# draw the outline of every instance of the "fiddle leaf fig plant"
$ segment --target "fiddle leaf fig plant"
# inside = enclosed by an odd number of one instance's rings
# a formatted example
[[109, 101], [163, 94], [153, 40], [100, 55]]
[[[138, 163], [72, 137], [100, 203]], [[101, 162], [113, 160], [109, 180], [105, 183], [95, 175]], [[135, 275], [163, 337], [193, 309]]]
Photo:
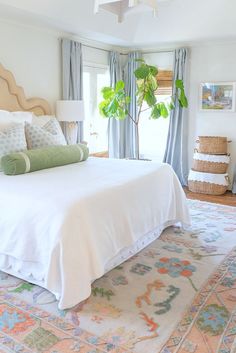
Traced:
[[[176, 97], [181, 108], [188, 108], [188, 101], [185, 93], [183, 81], [178, 79], [174, 82], [175, 86], [175, 96], [172, 96], [170, 102], [165, 101], [161, 102], [157, 101], [156, 93], [158, 88], [157, 73], [158, 75], [158, 68], [148, 64], [142, 59], [137, 59], [140, 65], [134, 72], [137, 86], [136, 89], [137, 103], [138, 109], [136, 117], [131, 115], [129, 111], [129, 105], [132, 99], [126, 94], [124, 81], [118, 81], [114, 88], [110, 87], [103, 87], [101, 91], [103, 99], [99, 105], [99, 110], [102, 117], [109, 118], [114, 118], [122, 121], [128, 117], [136, 125], [138, 140], [139, 138], [139, 123], [141, 116], [144, 111], [149, 111], [149, 117], [152, 119], [167, 118], [171, 110], [175, 108]], [[138, 145], [137, 156], [139, 160], [139, 140]]]

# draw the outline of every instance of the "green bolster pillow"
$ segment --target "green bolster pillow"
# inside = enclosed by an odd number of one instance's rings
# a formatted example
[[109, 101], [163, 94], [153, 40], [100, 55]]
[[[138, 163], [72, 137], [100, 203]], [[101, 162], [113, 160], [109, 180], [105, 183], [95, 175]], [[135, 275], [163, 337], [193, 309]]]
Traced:
[[82, 144], [75, 144], [77, 145], [55, 146], [51, 146], [46, 148], [30, 150], [26, 150], [22, 152], [13, 153], [3, 156], [1, 160], [1, 164], [4, 174], [9, 175], [15, 175], [27, 173], [49, 168], [85, 161], [88, 157], [89, 151], [86, 145]]

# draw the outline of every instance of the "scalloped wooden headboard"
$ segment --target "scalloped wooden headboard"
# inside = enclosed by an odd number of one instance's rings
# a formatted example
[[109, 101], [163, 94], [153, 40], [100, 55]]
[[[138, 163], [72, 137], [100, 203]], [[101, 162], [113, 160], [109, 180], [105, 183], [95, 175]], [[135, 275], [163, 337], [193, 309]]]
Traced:
[[50, 106], [46, 100], [39, 98], [34, 98], [26, 99], [24, 91], [22, 87], [17, 86], [15, 79], [11, 72], [7, 70], [0, 64], [0, 109], [4, 110], [13, 111], [32, 111], [36, 115], [40, 116], [41, 115], [51, 115], [51, 110]]

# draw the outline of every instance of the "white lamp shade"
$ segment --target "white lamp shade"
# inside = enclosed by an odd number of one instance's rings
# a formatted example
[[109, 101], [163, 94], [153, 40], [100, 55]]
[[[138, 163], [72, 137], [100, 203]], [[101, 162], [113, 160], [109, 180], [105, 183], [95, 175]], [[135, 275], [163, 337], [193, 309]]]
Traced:
[[75, 122], [82, 121], [85, 119], [84, 108], [84, 102], [81, 100], [60, 100], [56, 102], [56, 114], [58, 121], [69, 122]]

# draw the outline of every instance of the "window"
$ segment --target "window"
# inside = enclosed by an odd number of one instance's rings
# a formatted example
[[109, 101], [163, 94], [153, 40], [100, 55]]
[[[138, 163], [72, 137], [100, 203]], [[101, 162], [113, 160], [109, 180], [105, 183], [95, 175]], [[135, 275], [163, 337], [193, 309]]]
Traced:
[[[158, 161], [159, 162], [163, 161], [166, 145], [169, 126], [169, 117], [165, 119], [162, 117], [156, 120], [150, 119], [150, 110], [142, 113], [140, 120], [139, 126], [140, 144], [140, 157]], [[169, 102], [172, 94], [172, 71], [160, 70], [157, 78], [159, 87], [156, 93], [156, 97], [158, 102]], [[148, 106], [144, 106], [143, 109], [149, 108]]]
[[103, 86], [109, 86], [110, 82], [109, 75], [109, 71], [107, 67], [94, 67], [89, 65], [85, 65], [84, 68], [83, 78], [85, 110], [84, 133], [84, 139], [88, 144], [91, 153], [97, 153], [104, 152], [108, 150], [108, 136], [107, 132], [108, 120], [100, 116], [98, 108], [98, 105], [102, 98], [100, 93]]

